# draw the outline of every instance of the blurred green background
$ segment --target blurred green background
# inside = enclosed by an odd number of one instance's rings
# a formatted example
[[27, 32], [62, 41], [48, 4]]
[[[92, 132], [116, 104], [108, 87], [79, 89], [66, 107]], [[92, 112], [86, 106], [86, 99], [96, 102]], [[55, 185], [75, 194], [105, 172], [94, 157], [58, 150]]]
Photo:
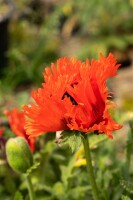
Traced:
[[81, 59], [90, 58], [98, 58], [100, 53], [102, 53], [106, 56], [110, 51], [114, 52], [119, 61], [127, 65], [131, 65], [131, 51], [133, 47], [133, 0], [89, 0], [90, 1], [82, 0], [83, 1], [77, 0], [23, 0], [0, 0], [0, 47], [1, 51], [0, 60], [0, 64], [1, 84], [5, 86], [10, 86], [10, 88], [15, 89], [21, 86], [25, 86], [40, 84], [42, 81], [42, 72], [45, 66], [53, 62], [58, 58], [62, 56], [75, 56]]

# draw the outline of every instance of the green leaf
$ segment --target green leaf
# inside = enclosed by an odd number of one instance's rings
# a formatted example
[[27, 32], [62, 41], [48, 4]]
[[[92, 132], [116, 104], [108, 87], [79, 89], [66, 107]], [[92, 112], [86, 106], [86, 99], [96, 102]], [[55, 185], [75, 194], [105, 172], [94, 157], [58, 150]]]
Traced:
[[86, 192], [87, 194], [90, 189], [91, 191], [91, 187], [89, 186], [78, 186], [75, 188], [73, 188], [68, 191], [68, 195], [70, 198], [71, 200], [71, 198], [75, 200], [79, 200], [80, 198], [80, 200], [85, 198], [86, 194]]
[[121, 200], [131, 200], [131, 198], [127, 196], [123, 195], [122, 194]]
[[60, 182], [56, 182], [53, 187], [53, 190], [52, 191], [54, 196], [58, 198], [62, 198], [61, 197], [63, 198], [64, 194], [65, 193], [63, 184]]
[[49, 153], [53, 151], [53, 149], [57, 146], [55, 142], [53, 141], [48, 141], [45, 145], [44, 153], [45, 151], [45, 153]]
[[16, 190], [16, 186], [14, 181], [11, 176], [6, 176], [4, 180], [5, 187], [7, 191], [11, 194], [13, 194]]
[[93, 148], [98, 144], [108, 139], [107, 135], [103, 134], [96, 135], [94, 134], [89, 138], [90, 148]]
[[61, 179], [64, 185], [67, 186], [68, 182], [68, 180], [74, 176], [73, 170], [75, 159], [71, 159], [68, 165], [66, 166], [62, 165], [64, 166], [60, 166], [61, 172]]
[[18, 191], [17, 191], [14, 196], [13, 200], [24, 200], [22, 194]]
[[72, 175], [72, 169], [67, 167], [68, 166], [63, 166], [59, 167], [61, 168], [61, 177], [62, 181], [64, 184], [66, 186], [68, 182], [68, 180]]
[[133, 193], [133, 183], [130, 182], [123, 179], [121, 179], [120, 182], [121, 186], [127, 191], [130, 193]]
[[130, 168], [131, 161], [131, 157], [133, 148], [133, 121], [130, 120], [129, 123], [130, 130], [129, 130], [127, 143], [126, 146], [126, 157], [128, 168]]
[[79, 146], [80, 148], [82, 142], [81, 137], [81, 133], [78, 131], [63, 131], [61, 134], [61, 146], [69, 146], [71, 148], [72, 152], [74, 152], [79, 149]]
[[50, 186], [43, 184], [45, 183], [41, 184], [39, 182], [36, 186], [35, 191], [45, 191], [51, 194], [52, 194], [52, 188]]

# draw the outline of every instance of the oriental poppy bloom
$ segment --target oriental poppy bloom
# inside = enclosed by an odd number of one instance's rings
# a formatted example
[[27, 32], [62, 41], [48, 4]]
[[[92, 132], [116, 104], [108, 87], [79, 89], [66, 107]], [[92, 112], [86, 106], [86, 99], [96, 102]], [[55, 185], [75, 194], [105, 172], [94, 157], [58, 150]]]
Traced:
[[32, 138], [28, 138], [28, 137], [24, 129], [25, 119], [24, 113], [23, 111], [19, 111], [18, 108], [14, 108], [13, 110], [9, 111], [5, 111], [5, 113], [8, 117], [10, 126], [12, 130], [16, 135], [17, 136], [23, 137], [28, 143], [29, 145], [31, 150], [34, 151], [34, 139]]
[[106, 80], [111, 77], [115, 76], [117, 70], [120, 65], [116, 64], [116, 60], [114, 56], [110, 53], [107, 58], [101, 54], [99, 60], [92, 60], [91, 63], [88, 59], [84, 62], [79, 61], [75, 57], [70, 59], [66, 57], [58, 59], [56, 64], [51, 64], [51, 68], [47, 67], [43, 75], [44, 77], [44, 82], [41, 87], [37, 91], [33, 91], [32, 96], [35, 101], [28, 106], [24, 105], [24, 112], [27, 117], [25, 126], [27, 134], [31, 137], [35, 137], [43, 133], [48, 132], [52, 132], [64, 130], [76, 130], [87, 133], [93, 131], [99, 133], [103, 133], [107, 134], [112, 139], [112, 132], [121, 128], [122, 126], [115, 122], [111, 117], [109, 113], [109, 108], [113, 107], [113, 103], [107, 98], [110, 96], [106, 83]]

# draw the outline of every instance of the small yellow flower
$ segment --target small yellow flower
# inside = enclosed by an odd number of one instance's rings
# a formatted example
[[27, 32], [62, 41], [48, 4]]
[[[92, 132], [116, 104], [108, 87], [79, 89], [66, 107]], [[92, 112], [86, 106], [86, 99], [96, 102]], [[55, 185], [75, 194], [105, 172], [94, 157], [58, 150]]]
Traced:
[[76, 167], [78, 167], [86, 165], [86, 159], [85, 158], [81, 158], [77, 160], [74, 165]]

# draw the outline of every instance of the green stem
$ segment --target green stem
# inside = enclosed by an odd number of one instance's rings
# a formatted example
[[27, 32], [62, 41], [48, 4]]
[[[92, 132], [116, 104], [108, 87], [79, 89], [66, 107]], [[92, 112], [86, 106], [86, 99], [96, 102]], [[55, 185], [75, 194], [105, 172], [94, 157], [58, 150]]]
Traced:
[[28, 188], [30, 199], [31, 200], [35, 200], [35, 197], [32, 184], [31, 179], [29, 174], [27, 177], [26, 175], [26, 179], [28, 187]]
[[89, 173], [89, 177], [92, 190], [92, 192], [94, 200], [99, 200], [98, 190], [97, 187], [94, 175], [92, 164], [91, 155], [89, 146], [89, 142], [87, 138], [87, 134], [86, 136], [83, 132], [82, 134], [82, 139], [84, 147], [85, 154], [87, 167]]

